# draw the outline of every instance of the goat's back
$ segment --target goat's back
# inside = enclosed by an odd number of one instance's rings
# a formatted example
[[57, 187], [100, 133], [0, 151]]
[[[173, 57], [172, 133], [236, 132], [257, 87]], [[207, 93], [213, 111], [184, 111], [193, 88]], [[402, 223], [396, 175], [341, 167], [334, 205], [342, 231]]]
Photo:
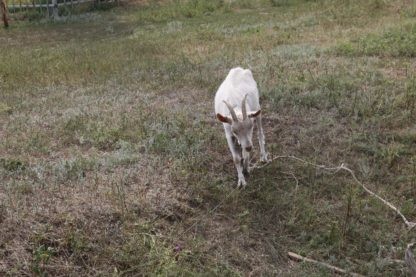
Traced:
[[215, 100], [215, 112], [223, 114], [224, 116], [230, 114], [229, 111], [223, 101], [227, 101], [231, 106], [236, 107], [240, 110], [242, 101], [245, 95], [247, 94], [247, 103], [248, 111], [255, 111], [260, 109], [259, 100], [259, 95], [257, 87], [257, 84], [252, 75], [252, 73], [249, 69], [245, 69], [238, 67], [230, 70], [228, 75], [220, 86], [216, 93]]

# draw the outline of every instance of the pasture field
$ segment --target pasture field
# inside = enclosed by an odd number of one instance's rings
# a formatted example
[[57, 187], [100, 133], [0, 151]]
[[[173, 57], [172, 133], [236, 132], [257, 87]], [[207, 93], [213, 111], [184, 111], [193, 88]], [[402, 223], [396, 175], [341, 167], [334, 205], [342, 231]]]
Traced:
[[[12, 21], [10, 29], [0, 29], [0, 275], [11, 276], [262, 276], [332, 276], [333, 272], [319, 266], [290, 260], [286, 253], [290, 251], [367, 276], [405, 276], [409, 273], [403, 261], [406, 245], [416, 239], [416, 230], [409, 230], [400, 217], [380, 201], [366, 193], [346, 172], [331, 173], [292, 159], [278, 159], [253, 171], [244, 190], [235, 190], [236, 174], [221, 126], [214, 118], [213, 103], [215, 91], [231, 67], [250, 67], [259, 86], [267, 148], [273, 156], [293, 155], [313, 163], [335, 166], [345, 163], [366, 186], [396, 206], [410, 220], [416, 220], [416, 3], [406, 0], [298, 0], [190, 1], [134, 1], [122, 6], [75, 16], [55, 23], [42, 20]], [[258, 145], [255, 137], [254, 162], [258, 159]]]

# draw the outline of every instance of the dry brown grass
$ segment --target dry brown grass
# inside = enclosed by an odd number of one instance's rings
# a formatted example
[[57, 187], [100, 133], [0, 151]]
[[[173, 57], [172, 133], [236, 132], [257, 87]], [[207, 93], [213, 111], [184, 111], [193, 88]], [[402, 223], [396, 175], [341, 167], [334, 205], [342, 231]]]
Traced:
[[[414, 18], [406, 14], [404, 1], [389, 3], [374, 0], [364, 4], [350, 1], [347, 6], [328, 1], [299, 1], [274, 7], [270, 1], [236, 1], [232, 5], [202, 1], [198, 4], [130, 6], [92, 14], [93, 20], [77, 18], [65, 23], [15, 23], [9, 31], [0, 31], [0, 255], [0, 274], [70, 276], [95, 275], [254, 275], [331, 275], [324, 269], [287, 260], [286, 252], [291, 251], [367, 275], [406, 275], [404, 264], [384, 262], [389, 259], [403, 259], [405, 244], [415, 238], [392, 212], [353, 185], [348, 174], [328, 175], [310, 166], [286, 161], [276, 161], [253, 172], [246, 190], [234, 190], [235, 174], [221, 127], [213, 117], [213, 94], [229, 68], [238, 65], [251, 68], [260, 87], [267, 143], [271, 154], [298, 156], [312, 162], [330, 165], [346, 162], [370, 188], [397, 205], [408, 218], [416, 218], [414, 201], [416, 181], [414, 83], [416, 68], [412, 59], [394, 55], [386, 48], [372, 55], [363, 54], [358, 41], [365, 40], [370, 32], [376, 40], [413, 22]], [[412, 33], [401, 31], [404, 36], [412, 37]], [[412, 50], [405, 43], [397, 46]], [[399, 14], [391, 12], [399, 6]]]

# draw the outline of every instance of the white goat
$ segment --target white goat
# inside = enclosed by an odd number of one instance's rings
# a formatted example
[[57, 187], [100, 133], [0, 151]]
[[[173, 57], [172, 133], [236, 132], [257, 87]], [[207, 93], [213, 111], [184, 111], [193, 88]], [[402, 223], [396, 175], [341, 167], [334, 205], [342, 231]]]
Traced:
[[250, 70], [238, 67], [230, 70], [226, 78], [220, 86], [216, 93], [215, 100], [215, 111], [217, 119], [223, 123], [226, 137], [238, 175], [238, 187], [246, 185], [245, 175], [248, 175], [249, 157], [253, 145], [252, 141], [253, 125], [254, 119], [257, 126], [259, 143], [260, 147], [261, 161], [267, 161], [267, 154], [265, 148], [265, 140], [261, 120], [261, 110], [259, 102], [259, 95], [256, 81], [254, 79]]

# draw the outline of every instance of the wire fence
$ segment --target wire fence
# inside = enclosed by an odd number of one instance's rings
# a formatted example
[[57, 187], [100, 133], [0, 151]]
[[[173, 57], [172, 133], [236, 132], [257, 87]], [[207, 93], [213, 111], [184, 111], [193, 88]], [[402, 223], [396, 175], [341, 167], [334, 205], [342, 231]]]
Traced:
[[20, 17], [18, 15], [23, 15], [25, 17], [47, 17], [56, 19], [62, 16], [66, 16], [70, 15], [74, 13], [80, 13], [89, 9], [94, 8], [99, 8], [106, 7], [110, 5], [118, 5], [120, 2], [120, 0], [8, 0], [7, 3], [8, 12], [10, 16]]

